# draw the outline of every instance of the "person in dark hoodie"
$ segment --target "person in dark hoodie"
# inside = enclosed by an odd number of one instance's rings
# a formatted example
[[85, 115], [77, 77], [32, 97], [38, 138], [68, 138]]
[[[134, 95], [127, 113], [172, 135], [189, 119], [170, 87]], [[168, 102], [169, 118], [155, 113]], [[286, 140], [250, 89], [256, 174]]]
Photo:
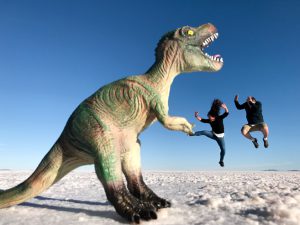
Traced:
[[[210, 110], [207, 115], [209, 119], [204, 119], [200, 117], [198, 112], [195, 112], [195, 116], [197, 120], [201, 121], [203, 123], [209, 123], [212, 129], [212, 131], [204, 130], [200, 131], [196, 131], [194, 134], [190, 134], [190, 136], [199, 136], [203, 135], [216, 141], [218, 144], [220, 148], [220, 159], [219, 163], [221, 167], [224, 167], [225, 146], [224, 133], [224, 128], [223, 119], [228, 116], [229, 112], [227, 107], [221, 100], [217, 99], [215, 99], [212, 104]], [[221, 115], [219, 115], [220, 113], [220, 108], [222, 108], [226, 111]]]
[[253, 96], [248, 96], [246, 102], [242, 103], [244, 104], [239, 104], [238, 99], [239, 95], [235, 95], [234, 102], [238, 110], [241, 110], [245, 109], [246, 113], [246, 119], [247, 117], [248, 124], [246, 124], [242, 127], [241, 132], [247, 139], [251, 140], [255, 147], [256, 148], [260, 147], [259, 146], [257, 139], [251, 136], [250, 132], [257, 131], [259, 131], [263, 133], [264, 139], [263, 137], [264, 146], [266, 149], [269, 145], [268, 140], [269, 130], [267, 125], [264, 121], [262, 113], [262, 104], [261, 102], [256, 100]]

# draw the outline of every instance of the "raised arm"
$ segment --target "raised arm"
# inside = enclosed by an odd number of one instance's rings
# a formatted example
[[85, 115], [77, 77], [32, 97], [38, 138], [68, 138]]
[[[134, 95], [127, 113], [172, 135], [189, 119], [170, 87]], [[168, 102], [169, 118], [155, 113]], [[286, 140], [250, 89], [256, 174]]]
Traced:
[[192, 131], [193, 126], [192, 124], [188, 122], [185, 118], [181, 117], [173, 117], [169, 116], [166, 110], [166, 108], [160, 100], [160, 99], [157, 98], [151, 102], [151, 110], [155, 113], [156, 117], [161, 124], [166, 128], [170, 130], [176, 130], [184, 132], [188, 134], [193, 134], [193, 129]]
[[225, 111], [220, 117], [223, 119], [229, 115], [229, 111], [225, 103], [224, 102], [221, 106]]
[[240, 103], [239, 105], [238, 98], [240, 96], [236, 95], [234, 99], [234, 102], [237, 109], [240, 110], [245, 109], [245, 103], [241, 105]]
[[209, 123], [209, 120], [208, 119], [204, 119], [201, 117], [200, 117], [198, 112], [195, 112], [195, 118], [200, 121], [204, 123]]

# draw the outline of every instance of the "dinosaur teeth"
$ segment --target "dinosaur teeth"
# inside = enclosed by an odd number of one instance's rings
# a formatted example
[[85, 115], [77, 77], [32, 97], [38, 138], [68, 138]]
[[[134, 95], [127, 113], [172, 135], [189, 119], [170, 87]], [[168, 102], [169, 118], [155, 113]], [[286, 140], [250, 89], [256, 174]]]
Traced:
[[212, 42], [216, 39], [217, 39], [219, 34], [218, 33], [214, 33], [216, 34], [213, 34], [209, 37], [204, 40], [202, 44], [203, 46], [207, 46], [210, 42]]
[[221, 55], [217, 54], [212, 56], [207, 53], [203, 52], [203, 49], [208, 47], [209, 44], [218, 38], [219, 34], [217, 33], [212, 34], [209, 38], [208, 36], [202, 43], [201, 49], [205, 56], [211, 60], [214, 61], [218, 62], [222, 62], [223, 64], [223, 57], [222, 59]]
[[213, 56], [209, 55], [208, 53], [204, 53], [205, 56], [214, 61], [221, 62], [223, 62], [223, 57], [222, 59], [221, 55], [217, 54]]

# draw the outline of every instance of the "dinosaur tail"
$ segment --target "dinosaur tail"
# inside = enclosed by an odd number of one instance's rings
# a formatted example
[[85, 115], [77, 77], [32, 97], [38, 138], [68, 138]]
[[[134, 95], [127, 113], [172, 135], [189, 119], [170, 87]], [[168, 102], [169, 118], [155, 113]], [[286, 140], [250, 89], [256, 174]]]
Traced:
[[[21, 203], [39, 194], [43, 191], [50, 187], [50, 186], [61, 178], [61, 171], [64, 159], [63, 150], [59, 143], [57, 142], [46, 155], [40, 163], [37, 168], [29, 178], [20, 184], [14, 187], [4, 191], [0, 191], [0, 208], [4, 208]], [[64, 171], [64, 175], [66, 174]]]

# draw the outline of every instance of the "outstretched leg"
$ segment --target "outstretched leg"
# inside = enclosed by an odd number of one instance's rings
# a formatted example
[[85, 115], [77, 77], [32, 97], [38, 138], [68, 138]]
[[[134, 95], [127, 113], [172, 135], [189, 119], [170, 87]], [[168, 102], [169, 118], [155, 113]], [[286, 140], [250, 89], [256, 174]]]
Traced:
[[214, 139], [216, 139], [214, 137], [214, 133], [213, 135], [212, 131], [202, 130], [204, 131], [198, 131], [194, 133], [194, 136], [199, 136], [203, 135], [209, 138]]
[[128, 190], [129, 188], [130, 193], [139, 199], [145, 204], [149, 204], [155, 206], [156, 209], [164, 208], [172, 206], [170, 202], [164, 199], [157, 196], [145, 183], [142, 176], [141, 169], [140, 145], [140, 140], [132, 140], [134, 141], [129, 141], [125, 144], [126, 148], [122, 156], [122, 168], [127, 180]]
[[212, 131], [208, 131], [204, 130], [202, 131], [198, 131], [194, 133], [194, 136], [199, 136], [203, 135], [216, 141], [218, 144], [220, 148], [220, 159], [219, 163], [223, 168], [224, 164], [225, 148], [225, 143], [224, 138], [219, 138], [214, 135]]
[[131, 222], [139, 223], [141, 218], [147, 220], [152, 218], [151, 215], [154, 214], [156, 216], [154, 207], [147, 205], [141, 203], [139, 199], [135, 198], [132, 194], [130, 194], [126, 188], [122, 178], [121, 160], [120, 158], [121, 148], [120, 146], [121, 140], [114, 140], [111, 135], [109, 138], [106, 134], [106, 137], [101, 136], [98, 140], [101, 140], [101, 143], [96, 143], [92, 146], [96, 146], [95, 157], [95, 167], [96, 173], [99, 179], [102, 183], [104, 187], [108, 200], [112, 203], [118, 213], [125, 218]]
[[224, 164], [225, 148], [225, 142], [224, 137], [222, 138], [216, 138], [216, 140], [220, 148], [220, 159], [219, 163], [221, 167], [222, 166], [223, 168]]

